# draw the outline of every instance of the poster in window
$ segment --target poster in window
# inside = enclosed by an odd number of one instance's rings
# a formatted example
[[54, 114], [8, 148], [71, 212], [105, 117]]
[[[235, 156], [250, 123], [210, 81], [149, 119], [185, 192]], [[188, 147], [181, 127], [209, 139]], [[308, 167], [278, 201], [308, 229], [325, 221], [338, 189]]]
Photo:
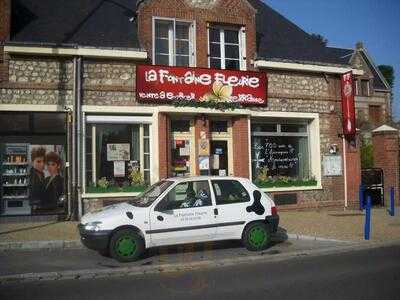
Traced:
[[209, 160], [210, 162], [209, 156], [199, 156], [199, 170], [209, 170], [210, 166]]
[[125, 177], [125, 161], [114, 161], [114, 177]]
[[130, 159], [130, 145], [129, 143], [125, 144], [120, 143], [122, 144], [107, 144], [107, 161], [129, 161]]
[[29, 199], [33, 214], [48, 213], [60, 213], [64, 211], [65, 199], [64, 190], [65, 192], [65, 168], [64, 170], [65, 164], [64, 149], [62, 145], [29, 145], [28, 149], [29, 175]]
[[208, 156], [210, 153], [210, 144], [208, 139], [200, 139], [198, 140], [199, 146], [199, 156]]

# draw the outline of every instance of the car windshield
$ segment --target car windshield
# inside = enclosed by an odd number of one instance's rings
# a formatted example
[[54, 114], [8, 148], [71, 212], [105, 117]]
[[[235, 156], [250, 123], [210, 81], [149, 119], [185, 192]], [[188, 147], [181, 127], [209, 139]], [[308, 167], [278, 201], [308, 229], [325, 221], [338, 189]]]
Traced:
[[129, 204], [140, 207], [148, 207], [173, 183], [173, 181], [165, 180], [158, 182], [151, 186], [147, 189], [141, 194], [128, 202]]

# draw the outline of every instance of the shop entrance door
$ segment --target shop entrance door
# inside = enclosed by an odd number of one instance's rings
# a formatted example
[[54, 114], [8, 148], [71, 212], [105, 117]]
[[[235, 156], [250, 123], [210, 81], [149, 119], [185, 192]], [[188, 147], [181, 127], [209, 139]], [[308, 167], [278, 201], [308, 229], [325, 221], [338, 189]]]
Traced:
[[211, 175], [222, 176], [226, 176], [229, 174], [228, 169], [228, 141], [211, 140], [210, 145], [211, 163], [210, 167], [211, 171]]

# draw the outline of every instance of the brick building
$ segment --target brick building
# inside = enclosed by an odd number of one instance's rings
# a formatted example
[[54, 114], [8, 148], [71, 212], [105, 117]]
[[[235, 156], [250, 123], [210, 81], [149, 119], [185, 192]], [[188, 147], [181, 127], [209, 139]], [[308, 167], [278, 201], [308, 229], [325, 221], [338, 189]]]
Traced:
[[[80, 213], [133, 196], [145, 186], [165, 177], [202, 174], [246, 176], [271, 193], [281, 208], [302, 208], [351, 205], [355, 200], [360, 179], [359, 148], [342, 139], [341, 75], [352, 70], [355, 80], [361, 80], [366, 72], [357, 63], [343, 57], [343, 51], [327, 47], [259, 0], [205, 1], [178, 0], [160, 1], [115, 0], [111, 2], [72, 0], [61, 6], [55, 1], [9, 0], [0, 0], [0, 39], [5, 42], [0, 49], [0, 138], [3, 166], [1, 201], [3, 215], [64, 213], [65, 206], [43, 205], [33, 197], [32, 184], [24, 177], [37, 158], [38, 148], [44, 148], [47, 153], [54, 152], [61, 157], [58, 173], [66, 182], [63, 192], [59, 190], [57, 196], [66, 195], [69, 211], [79, 208]], [[173, 101], [145, 101], [136, 91], [136, 79], [145, 77], [145, 73], [139, 73], [139, 65], [180, 66], [194, 72], [222, 73], [228, 70], [247, 78], [248, 74], [267, 74], [267, 95], [262, 106], [249, 104], [230, 106], [198, 105], [199, 98], [185, 105], [178, 105]], [[51, 183], [47, 168], [38, 173], [46, 189]]]

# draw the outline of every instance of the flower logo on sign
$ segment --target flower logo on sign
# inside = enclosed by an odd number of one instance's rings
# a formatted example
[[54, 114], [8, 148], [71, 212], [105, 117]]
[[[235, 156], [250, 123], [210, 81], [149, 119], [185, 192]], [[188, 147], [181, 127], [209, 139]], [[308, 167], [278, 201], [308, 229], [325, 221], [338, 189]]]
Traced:
[[211, 93], [207, 93], [199, 99], [201, 100], [199, 101], [208, 101], [223, 102], [227, 102], [229, 101], [233, 91], [232, 87], [228, 85], [223, 85], [221, 82], [217, 81], [213, 84], [212, 88], [212, 92]]

